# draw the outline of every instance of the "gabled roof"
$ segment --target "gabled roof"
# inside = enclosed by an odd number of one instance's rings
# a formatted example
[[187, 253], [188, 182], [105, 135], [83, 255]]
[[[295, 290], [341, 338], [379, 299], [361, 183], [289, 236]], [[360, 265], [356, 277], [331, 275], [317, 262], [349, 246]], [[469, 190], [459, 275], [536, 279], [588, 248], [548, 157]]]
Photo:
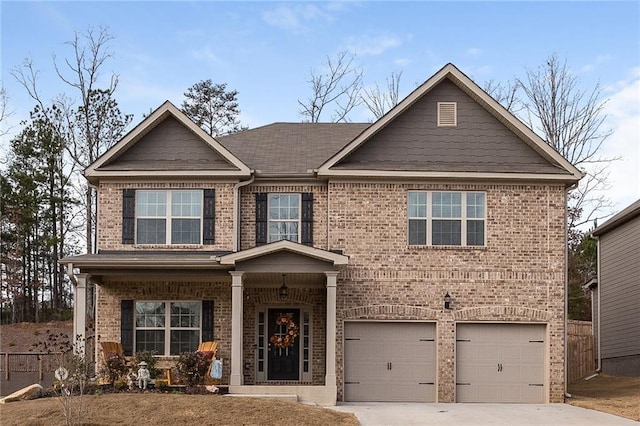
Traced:
[[251, 172], [250, 168], [216, 140], [205, 132], [170, 102], [166, 101], [85, 170], [85, 177], [94, 184], [102, 177], [146, 177], [163, 176], [190, 177], [205, 176], [248, 177]]
[[348, 257], [341, 254], [323, 250], [286, 240], [281, 240], [276, 242], [229, 254], [219, 257], [220, 265], [234, 265], [238, 262], [241, 262], [260, 257], [284, 251], [312, 258], [329, 263], [335, 266], [342, 266], [348, 264]]
[[[538, 179], [560, 181], [571, 184], [576, 182], [584, 175], [530, 129], [509, 112], [452, 64], [448, 64], [414, 91], [384, 116], [370, 126], [318, 168], [318, 176], [353, 176], [460, 178], [515, 179]], [[485, 167], [469, 168], [469, 162], [462, 164], [455, 164], [455, 150], [448, 155], [453, 160], [445, 163], [435, 160], [430, 163], [407, 164], [399, 153], [394, 164], [393, 146], [388, 144], [385, 150], [369, 153], [368, 161], [361, 161], [364, 155], [360, 155], [359, 161], [354, 162], [352, 158], [386, 128], [398, 120], [424, 97], [447, 80], [452, 83], [501, 123], [525, 145], [520, 151], [524, 158], [532, 159], [510, 166], [508, 158], [504, 158], [498, 169], [492, 170], [490, 165]], [[503, 148], [497, 144], [501, 138], [496, 136], [496, 142], [488, 149], [478, 150], [489, 156]], [[424, 148], [415, 143], [404, 151], [404, 158], [411, 157], [411, 150]], [[464, 137], [468, 140], [476, 135], [471, 134]], [[443, 149], [454, 149], [443, 145]], [[416, 131], [409, 127], [408, 132]], [[541, 159], [535, 161], [534, 156]]]
[[592, 231], [592, 235], [596, 236], [600, 236], [612, 230], [637, 217], [640, 216], [640, 199], [639, 199], [615, 215], [607, 221]]
[[257, 176], [313, 175], [315, 170], [330, 157], [336, 153], [370, 125], [370, 123], [274, 123], [268, 125], [220, 137], [217, 140], [256, 172]]

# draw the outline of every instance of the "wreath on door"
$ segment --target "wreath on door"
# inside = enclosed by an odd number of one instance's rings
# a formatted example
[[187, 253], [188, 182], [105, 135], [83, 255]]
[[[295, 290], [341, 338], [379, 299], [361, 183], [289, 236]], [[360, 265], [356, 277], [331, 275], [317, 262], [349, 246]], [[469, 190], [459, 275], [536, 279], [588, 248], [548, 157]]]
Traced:
[[296, 338], [299, 334], [299, 327], [295, 323], [291, 315], [285, 314], [280, 314], [276, 320], [276, 325], [283, 326], [287, 329], [284, 335], [280, 335], [276, 334], [272, 335], [269, 340], [273, 345], [279, 348], [284, 348], [288, 347], [294, 343]]

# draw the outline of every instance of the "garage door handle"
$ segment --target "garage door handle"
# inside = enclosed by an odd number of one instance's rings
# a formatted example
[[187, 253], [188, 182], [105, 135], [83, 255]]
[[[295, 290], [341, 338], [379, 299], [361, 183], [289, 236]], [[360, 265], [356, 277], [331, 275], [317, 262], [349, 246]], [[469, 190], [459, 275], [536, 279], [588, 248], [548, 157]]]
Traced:
[[496, 371], [501, 372], [502, 372], [503, 368], [502, 364], [500, 363], [498, 363], [498, 368], [497, 366], [498, 370]]
[[393, 363], [389, 362], [389, 370], [392, 370], [392, 364]]
[[541, 384], [529, 384], [529, 386], [537, 386], [541, 387], [545, 385]]

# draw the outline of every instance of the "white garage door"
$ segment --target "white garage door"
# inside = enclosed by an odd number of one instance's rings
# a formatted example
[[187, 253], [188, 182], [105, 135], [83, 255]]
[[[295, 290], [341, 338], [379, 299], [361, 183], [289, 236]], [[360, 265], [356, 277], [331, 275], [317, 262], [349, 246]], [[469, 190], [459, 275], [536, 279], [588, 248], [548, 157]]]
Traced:
[[546, 402], [545, 372], [546, 332], [544, 325], [526, 324], [458, 324], [456, 338], [456, 402], [538, 403]]
[[346, 322], [345, 326], [344, 361], [344, 401], [435, 402], [435, 323], [379, 322]]

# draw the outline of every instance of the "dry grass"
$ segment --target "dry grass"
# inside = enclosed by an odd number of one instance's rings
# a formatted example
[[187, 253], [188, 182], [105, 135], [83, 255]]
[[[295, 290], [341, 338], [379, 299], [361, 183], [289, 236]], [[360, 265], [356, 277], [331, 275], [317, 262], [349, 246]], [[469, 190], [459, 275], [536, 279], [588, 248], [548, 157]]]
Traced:
[[[219, 425], [336, 425], [355, 426], [359, 424], [355, 416], [349, 413], [342, 413], [328, 409], [296, 403], [262, 399], [230, 397], [215, 395], [185, 395], [146, 393], [142, 394], [122, 394], [87, 395], [83, 397], [83, 403], [86, 410], [82, 423], [90, 425], [105, 425], [186, 424]], [[42, 398], [37, 400], [16, 402], [0, 405], [0, 418], [3, 426], [16, 425], [65, 425], [59, 398]]]
[[616, 377], [603, 375], [599, 375], [589, 380], [579, 380], [569, 385], [568, 390], [572, 397], [568, 402], [572, 405], [604, 412], [631, 419], [636, 421], [640, 421], [640, 377]]

